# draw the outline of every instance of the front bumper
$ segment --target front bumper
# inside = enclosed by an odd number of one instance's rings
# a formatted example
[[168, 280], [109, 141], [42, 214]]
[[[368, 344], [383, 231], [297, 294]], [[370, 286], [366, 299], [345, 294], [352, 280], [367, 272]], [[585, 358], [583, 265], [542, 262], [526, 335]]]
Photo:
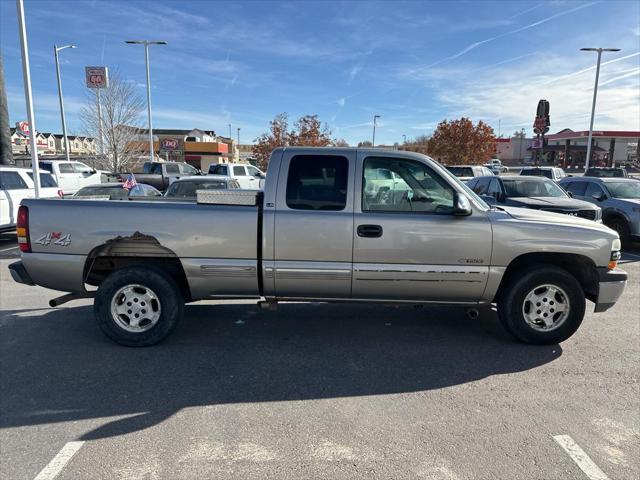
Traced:
[[35, 284], [26, 270], [21, 260], [8, 265], [11, 275], [15, 282], [31, 286], [34, 286]]
[[627, 273], [619, 268], [609, 270], [605, 267], [598, 269], [599, 277], [599, 287], [598, 296], [594, 312], [597, 313], [606, 311], [615, 304], [622, 294], [625, 288], [627, 280]]

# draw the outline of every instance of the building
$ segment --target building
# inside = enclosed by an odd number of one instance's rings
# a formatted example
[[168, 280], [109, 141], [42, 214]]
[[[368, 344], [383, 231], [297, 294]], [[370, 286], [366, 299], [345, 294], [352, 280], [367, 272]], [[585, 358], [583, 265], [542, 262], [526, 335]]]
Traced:
[[[619, 165], [637, 161], [640, 138], [640, 131], [593, 131], [592, 138], [592, 165], [607, 166]], [[556, 164], [566, 168], [583, 168], [585, 163], [589, 131], [574, 131], [570, 129], [564, 129], [557, 133], [546, 136], [547, 144], [544, 149], [546, 162]]]
[[[594, 131], [592, 142], [592, 163], [601, 166], [627, 163], [638, 160], [638, 146], [640, 139], [640, 131]], [[570, 129], [564, 129], [554, 134], [545, 135], [545, 145], [542, 153], [541, 164], [560, 166], [566, 168], [584, 168], [587, 149], [588, 131], [574, 131]], [[507, 163], [515, 164], [532, 163], [538, 156], [540, 149], [534, 138], [527, 138], [513, 137], [513, 138], [496, 138], [496, 157]]]
[[[206, 172], [211, 164], [235, 162], [239, 161], [238, 151], [234, 140], [230, 138], [217, 136], [213, 130], [203, 130], [195, 128], [191, 130], [171, 129], [153, 129], [154, 145], [154, 156], [167, 161], [185, 162]], [[130, 148], [139, 152], [141, 159], [149, 155], [148, 129], [138, 129], [134, 135], [134, 139], [130, 143]]]
[[[62, 134], [56, 134], [41, 132], [37, 132], [36, 137], [36, 143], [39, 155], [60, 155], [65, 153]], [[96, 140], [90, 137], [80, 136], [67, 136], [70, 147], [70, 155], [77, 156], [87, 156], [96, 154]], [[17, 155], [29, 153], [30, 138], [15, 128], [10, 129], [12, 149], [13, 153]]]

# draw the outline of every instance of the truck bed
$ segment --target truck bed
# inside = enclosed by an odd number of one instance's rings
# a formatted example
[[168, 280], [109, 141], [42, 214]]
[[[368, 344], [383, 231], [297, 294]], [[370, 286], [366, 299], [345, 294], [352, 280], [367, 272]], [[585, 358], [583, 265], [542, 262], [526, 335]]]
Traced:
[[23, 253], [23, 261], [35, 282], [46, 287], [64, 291], [80, 291], [84, 288], [76, 279], [83, 279], [88, 259], [115, 242], [119, 242], [117, 253], [124, 256], [145, 256], [148, 249], [161, 249], [166, 256], [179, 258], [189, 283], [193, 299], [221, 295], [258, 295], [258, 246], [260, 205], [220, 205], [185, 202], [138, 201], [130, 202], [80, 200], [41, 200], [32, 199], [22, 202], [28, 207], [32, 253]]

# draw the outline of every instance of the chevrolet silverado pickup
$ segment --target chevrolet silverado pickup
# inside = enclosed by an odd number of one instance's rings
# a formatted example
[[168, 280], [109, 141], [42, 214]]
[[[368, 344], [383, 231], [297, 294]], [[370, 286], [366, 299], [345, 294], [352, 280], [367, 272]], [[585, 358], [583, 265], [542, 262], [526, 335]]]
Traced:
[[254, 299], [269, 307], [281, 301], [333, 301], [452, 304], [472, 309], [495, 304], [501, 324], [519, 341], [536, 344], [556, 343], [568, 338], [581, 326], [587, 299], [595, 303], [595, 312], [603, 312], [616, 303], [626, 286], [627, 274], [616, 267], [621, 248], [618, 234], [604, 225], [577, 217], [513, 207], [490, 207], [432, 158], [411, 152], [370, 149], [286, 147], [277, 149], [271, 154], [264, 191], [198, 191], [196, 202], [166, 202], [160, 201], [102, 202], [87, 200], [25, 200], [19, 210], [17, 231], [22, 259], [9, 267], [15, 281], [69, 293], [50, 301], [52, 307], [76, 298], [94, 297], [94, 312], [98, 325], [107, 336], [125, 346], [153, 345], [166, 337], [180, 321], [185, 303], [205, 299]]

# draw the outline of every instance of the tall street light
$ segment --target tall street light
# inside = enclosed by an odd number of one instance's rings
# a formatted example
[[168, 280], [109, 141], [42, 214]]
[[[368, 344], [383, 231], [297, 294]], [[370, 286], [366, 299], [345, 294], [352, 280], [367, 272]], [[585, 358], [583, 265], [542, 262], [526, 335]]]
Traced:
[[591, 115], [586, 158], [585, 163], [585, 173], [589, 166], [591, 157], [592, 141], [594, 118], [595, 109], [598, 85], [600, 67], [602, 52], [616, 52], [621, 50], [617, 48], [580, 48], [581, 51], [598, 52], [595, 82], [593, 96]]
[[54, 44], [54, 53], [55, 59], [57, 80], [59, 101], [60, 107], [61, 117], [63, 136], [63, 141], [65, 153], [66, 160], [70, 161], [68, 140], [66, 128], [66, 121], [64, 109], [63, 94], [62, 95], [61, 79], [59, 63], [59, 57], [58, 52], [68, 48], [78, 48], [74, 45], [68, 45], [59, 47]]
[[40, 181], [38, 155], [36, 139], [36, 128], [34, 112], [30, 68], [28, 42], [23, 0], [16, 0], [17, 13], [20, 35], [24, 86], [27, 116], [29, 124], [29, 132], [31, 151], [31, 165], [33, 174], [34, 190], [35, 198], [39, 198], [40, 192]]
[[149, 45], [167, 45], [166, 41], [133, 40], [132, 40], [128, 40], [124, 43], [131, 44], [140, 44], [144, 45], [145, 53], [146, 75], [147, 94], [148, 114], [149, 147], [150, 151], [150, 160], [154, 162], [154, 147], [152, 123], [151, 110], [151, 93], [150, 84], [149, 61], [149, 56], [148, 51]]
[[375, 147], [375, 135], [376, 131], [377, 119], [380, 118], [380, 115], [374, 115], [373, 122], [373, 130], [372, 143], [372, 147]]
[[406, 144], [406, 134], [404, 134], [402, 135], [403, 139], [403, 144]]

